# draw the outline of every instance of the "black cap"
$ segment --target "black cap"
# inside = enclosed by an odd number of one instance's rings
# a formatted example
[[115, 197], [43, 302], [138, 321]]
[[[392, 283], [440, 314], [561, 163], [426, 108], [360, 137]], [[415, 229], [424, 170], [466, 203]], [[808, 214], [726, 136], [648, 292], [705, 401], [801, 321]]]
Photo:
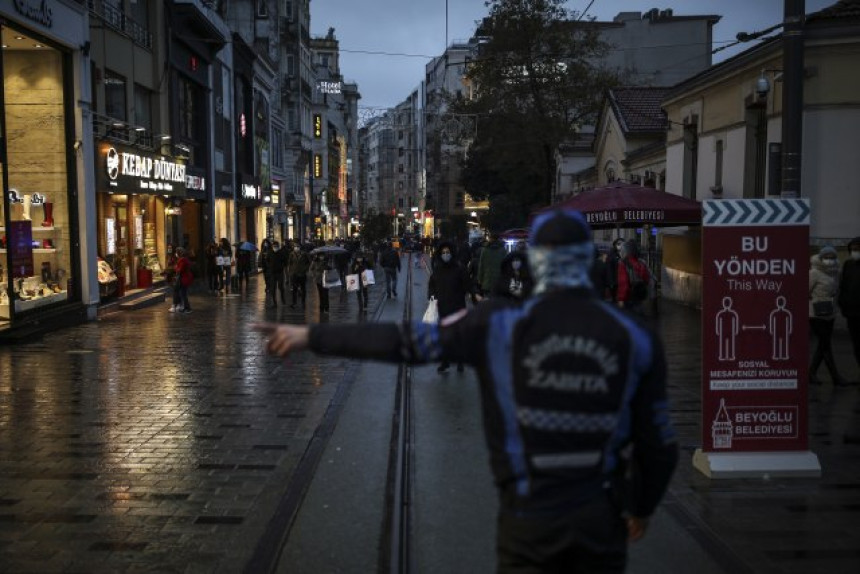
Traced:
[[567, 209], [556, 209], [542, 214], [534, 220], [529, 239], [529, 245], [538, 246], [558, 246], [591, 242], [592, 238], [591, 230], [583, 215], [578, 211]]

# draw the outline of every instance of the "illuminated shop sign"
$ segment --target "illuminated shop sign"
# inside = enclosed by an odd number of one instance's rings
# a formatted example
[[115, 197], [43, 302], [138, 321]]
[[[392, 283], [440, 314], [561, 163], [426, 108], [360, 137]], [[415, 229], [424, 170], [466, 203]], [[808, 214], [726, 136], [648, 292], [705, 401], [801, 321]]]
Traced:
[[132, 192], [139, 190], [144, 191], [171, 192], [177, 190], [183, 190], [186, 183], [186, 165], [161, 157], [143, 156], [128, 152], [120, 151], [113, 147], [107, 147], [105, 153], [105, 166], [109, 187]]
[[322, 118], [320, 114], [314, 114], [313, 119], [314, 138], [319, 139], [322, 137]]
[[190, 175], [186, 175], [186, 189], [194, 191], [205, 191], [206, 187], [205, 182], [205, 178], [200, 176]]
[[314, 154], [314, 177], [318, 178], [322, 177], [322, 158], [320, 154]]
[[241, 187], [242, 197], [245, 199], [259, 199], [259, 189], [257, 186], [249, 184], [242, 184]]

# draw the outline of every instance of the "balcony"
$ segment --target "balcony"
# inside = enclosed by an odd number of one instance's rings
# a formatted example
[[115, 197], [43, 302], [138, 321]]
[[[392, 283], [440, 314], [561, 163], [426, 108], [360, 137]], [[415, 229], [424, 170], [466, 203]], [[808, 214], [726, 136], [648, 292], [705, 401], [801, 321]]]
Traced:
[[109, 27], [129, 38], [137, 45], [148, 50], [152, 50], [153, 37], [149, 32], [147, 27], [139, 23], [127, 16], [120, 10], [112, 6], [107, 4], [102, 0], [87, 0], [88, 8], [90, 12], [104, 22]]

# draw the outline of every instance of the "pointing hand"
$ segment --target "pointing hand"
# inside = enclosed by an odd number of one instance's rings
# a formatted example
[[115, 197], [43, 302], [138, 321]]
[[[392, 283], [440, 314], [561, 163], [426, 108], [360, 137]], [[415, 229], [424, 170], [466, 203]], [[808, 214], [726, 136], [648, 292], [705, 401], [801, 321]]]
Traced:
[[263, 333], [269, 336], [266, 346], [267, 352], [273, 355], [285, 358], [295, 351], [299, 351], [307, 349], [309, 342], [309, 330], [307, 326], [300, 326], [271, 323], [256, 323], [251, 325], [252, 330]]

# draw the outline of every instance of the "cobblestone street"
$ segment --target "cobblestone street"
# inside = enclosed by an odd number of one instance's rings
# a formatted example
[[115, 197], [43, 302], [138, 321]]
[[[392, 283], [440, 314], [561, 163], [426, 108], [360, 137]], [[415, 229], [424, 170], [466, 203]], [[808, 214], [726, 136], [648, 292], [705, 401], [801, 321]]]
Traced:
[[[167, 313], [167, 304], [131, 312], [113, 313], [94, 323], [60, 331], [30, 345], [0, 348], [0, 527], [0, 570], [7, 572], [91, 571], [96, 563], [99, 571], [239, 571], [251, 557], [295, 468], [330, 405], [348, 367], [345, 361], [304, 356], [293, 359], [287, 369], [262, 354], [261, 337], [248, 331], [249, 322], [263, 318], [303, 323], [306, 313], [285, 307], [264, 310], [262, 280], [252, 279], [248, 293], [230, 298], [199, 294], [192, 297], [192, 315]], [[332, 293], [331, 321], [355, 319], [355, 298]], [[308, 319], [317, 320], [315, 293], [308, 292]], [[377, 304], [378, 292], [372, 292], [371, 305]]]
[[[194, 292], [192, 315], [167, 313], [167, 305], [106, 315], [97, 322], [63, 330], [26, 345], [0, 348], [0, 572], [260, 572], [275, 569], [281, 573], [378, 571], [387, 456], [396, 369], [301, 354], [285, 364], [262, 354], [261, 337], [248, 329], [259, 318], [297, 322], [320, 320], [312, 290], [305, 310], [264, 307], [262, 280], [253, 278], [248, 293], [227, 297]], [[692, 451], [701, 444], [699, 311], [664, 303], [657, 323], [669, 358], [673, 419], [681, 437], [682, 457], [669, 492], [645, 541], [631, 548], [631, 572], [640, 573], [833, 572], [855, 572], [860, 565], [860, 531], [853, 525], [860, 507], [859, 387], [835, 388], [828, 382], [810, 392], [810, 444], [823, 466], [822, 479], [708, 480], [691, 466]], [[493, 572], [494, 503], [487, 470], [473, 373], [439, 375], [431, 365], [414, 369], [416, 392], [416, 461], [414, 543], [420, 572]], [[395, 320], [402, 316], [402, 300], [382, 301], [382, 287], [372, 288], [369, 314], [359, 314], [354, 294], [332, 293], [330, 321]], [[837, 328], [836, 353], [843, 374], [858, 379], [846, 332]], [[416, 270], [413, 314], [422, 308], [426, 277]], [[309, 490], [289, 490], [306, 478]], [[471, 561], [452, 558], [465, 553]]]

